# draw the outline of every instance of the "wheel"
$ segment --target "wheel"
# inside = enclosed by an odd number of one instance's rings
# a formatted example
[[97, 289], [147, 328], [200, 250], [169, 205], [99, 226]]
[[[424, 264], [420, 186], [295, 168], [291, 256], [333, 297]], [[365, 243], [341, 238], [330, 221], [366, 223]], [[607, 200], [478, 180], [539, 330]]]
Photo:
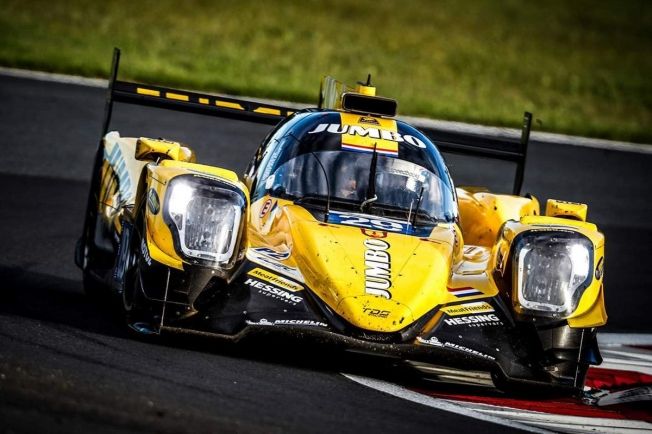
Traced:
[[141, 337], [158, 335], [159, 331], [152, 313], [152, 306], [150, 306], [143, 292], [139, 265], [132, 252], [133, 263], [125, 279], [122, 292], [122, 310], [124, 314], [124, 320], [129, 332]]
[[140, 271], [137, 264], [134, 264], [125, 279], [125, 284], [123, 285], [122, 296], [122, 300], [123, 310], [127, 318], [138, 313], [138, 303], [140, 296], [142, 293], [142, 284], [140, 278]]
[[84, 270], [82, 278], [83, 289], [87, 297], [89, 297], [92, 301], [97, 302], [103, 302], [109, 295], [109, 291], [105, 284], [97, 278], [91, 274], [88, 270]]

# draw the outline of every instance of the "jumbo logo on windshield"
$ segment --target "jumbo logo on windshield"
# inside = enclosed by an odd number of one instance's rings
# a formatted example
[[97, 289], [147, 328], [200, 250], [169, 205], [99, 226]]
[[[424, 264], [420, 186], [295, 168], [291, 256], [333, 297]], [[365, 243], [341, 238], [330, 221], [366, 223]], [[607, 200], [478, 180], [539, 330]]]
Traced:
[[309, 132], [308, 134], [314, 134], [326, 132], [330, 133], [343, 135], [347, 134], [352, 136], [367, 137], [373, 139], [377, 139], [386, 140], [399, 143], [405, 143], [420, 148], [426, 148], [426, 145], [417, 137], [410, 135], [401, 135], [400, 133], [393, 131], [371, 127], [367, 128], [361, 126], [355, 125], [329, 124], [323, 123], [318, 125], [315, 129]]

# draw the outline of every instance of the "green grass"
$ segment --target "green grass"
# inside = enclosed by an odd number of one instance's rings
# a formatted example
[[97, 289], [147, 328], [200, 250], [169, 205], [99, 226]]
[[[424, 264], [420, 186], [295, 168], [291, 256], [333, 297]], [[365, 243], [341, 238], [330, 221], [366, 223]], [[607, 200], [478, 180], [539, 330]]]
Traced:
[[534, 111], [539, 130], [652, 143], [652, 3], [646, 0], [630, 1], [561, 0], [540, 2], [506, 1], [266, 1], [199, 1], [77, 0], [59, 1], [2, 0], [0, 18], [0, 65], [103, 77], [107, 77], [113, 45], [123, 48], [121, 78], [181, 87], [315, 103], [320, 77], [326, 73], [351, 84], [370, 73], [381, 94], [398, 99], [401, 114], [518, 127], [523, 110]]

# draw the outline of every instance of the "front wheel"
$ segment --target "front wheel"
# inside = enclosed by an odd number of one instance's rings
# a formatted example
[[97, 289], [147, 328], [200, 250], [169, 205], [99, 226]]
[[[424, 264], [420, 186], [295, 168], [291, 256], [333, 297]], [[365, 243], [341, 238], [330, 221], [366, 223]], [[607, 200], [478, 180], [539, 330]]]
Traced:
[[125, 322], [130, 332], [135, 333], [138, 337], [157, 335], [160, 333], [159, 328], [155, 316], [152, 312], [153, 307], [147, 300], [143, 292], [140, 270], [137, 263], [131, 271], [128, 279], [125, 279], [126, 283], [123, 287], [122, 296], [122, 304]]
[[96, 277], [88, 270], [84, 270], [82, 278], [83, 288], [85, 293], [92, 301], [96, 302], [100, 302], [104, 300], [108, 297], [109, 293], [107, 286]]

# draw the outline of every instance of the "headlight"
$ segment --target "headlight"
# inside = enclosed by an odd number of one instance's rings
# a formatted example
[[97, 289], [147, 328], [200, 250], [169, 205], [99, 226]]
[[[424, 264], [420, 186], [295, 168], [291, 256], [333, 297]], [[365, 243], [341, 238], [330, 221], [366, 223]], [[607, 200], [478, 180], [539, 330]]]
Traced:
[[518, 312], [554, 318], [565, 318], [575, 310], [584, 291], [592, 280], [593, 246], [590, 240], [582, 235], [574, 232], [542, 231], [540, 232], [528, 232], [515, 242], [513, 262], [514, 288], [514, 302]]
[[173, 179], [168, 188], [167, 199], [165, 204], [168, 222], [175, 237], [175, 246], [183, 256], [213, 263], [222, 264], [229, 262], [233, 255], [239, 232], [245, 201], [241, 193], [231, 186], [212, 179], [192, 176], [180, 176]]

